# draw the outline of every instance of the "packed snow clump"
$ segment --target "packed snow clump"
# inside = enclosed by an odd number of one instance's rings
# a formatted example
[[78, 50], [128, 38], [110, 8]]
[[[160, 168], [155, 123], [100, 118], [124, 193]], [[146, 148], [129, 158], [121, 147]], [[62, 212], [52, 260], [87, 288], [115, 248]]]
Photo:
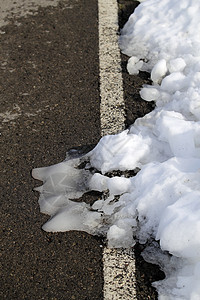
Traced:
[[[145, 249], [144, 256], [147, 261], [159, 263], [166, 276], [164, 280], [154, 284], [159, 292], [159, 299], [181, 300], [185, 299], [196, 300], [200, 298], [200, 142], [200, 2], [196, 0], [146, 0], [139, 5], [131, 16], [121, 32], [120, 45], [122, 52], [131, 57], [127, 66], [131, 74], [137, 74], [140, 70], [151, 72], [152, 86], [147, 85], [142, 88], [140, 93], [142, 98], [147, 101], [155, 100], [156, 108], [144, 117], [137, 120], [129, 129], [118, 134], [103, 137], [95, 148], [86, 155], [80, 157], [74, 156], [68, 156], [66, 161], [54, 166], [33, 170], [33, 176], [43, 181], [44, 185], [38, 189], [40, 193], [40, 203], [41, 211], [51, 215], [51, 219], [44, 225], [44, 229], [48, 231], [83, 230], [92, 234], [102, 234], [107, 236], [109, 247], [132, 247], [137, 239], [142, 244], [152, 241], [159, 241], [159, 249], [154, 242]], [[103, 196], [92, 205], [72, 201], [91, 189], [103, 192]], [[125, 175], [109, 177], [107, 173], [118, 169]], [[136, 176], [126, 176], [127, 169], [135, 172]], [[85, 169], [79, 168], [83, 161], [87, 161]]]

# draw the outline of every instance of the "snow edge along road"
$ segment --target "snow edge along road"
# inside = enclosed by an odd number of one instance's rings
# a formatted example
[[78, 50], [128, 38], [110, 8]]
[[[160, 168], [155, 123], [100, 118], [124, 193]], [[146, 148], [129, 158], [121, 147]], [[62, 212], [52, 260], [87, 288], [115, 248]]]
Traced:
[[[118, 4], [116, 0], [98, 0], [99, 38], [99, 55], [100, 89], [101, 104], [100, 105], [101, 135], [114, 134], [123, 130], [125, 122], [125, 108], [123, 90], [123, 84], [120, 52], [118, 44]], [[110, 249], [105, 247], [103, 251], [104, 279], [104, 300], [131, 299], [136, 299], [135, 259], [133, 249]]]

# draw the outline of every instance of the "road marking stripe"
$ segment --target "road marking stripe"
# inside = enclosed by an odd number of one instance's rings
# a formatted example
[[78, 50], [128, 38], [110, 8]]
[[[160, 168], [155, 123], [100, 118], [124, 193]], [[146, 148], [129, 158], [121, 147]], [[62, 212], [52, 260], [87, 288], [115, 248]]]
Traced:
[[[98, 0], [99, 18], [99, 53], [100, 75], [100, 89], [101, 103], [100, 107], [101, 121], [101, 135], [114, 134], [123, 130], [124, 129], [125, 113], [125, 108], [123, 92], [123, 81], [122, 77], [120, 52], [118, 44], [118, 7], [117, 0]], [[109, 249], [105, 247], [103, 251], [104, 277], [104, 300], [123, 300], [136, 299], [136, 291], [135, 266], [134, 251], [131, 249]]]
[[137, 299], [136, 290], [135, 267], [134, 251], [131, 249], [112, 249], [104, 248], [103, 254], [104, 274], [104, 300], [132, 300]]
[[101, 103], [100, 107], [101, 119], [101, 130], [102, 136], [119, 132], [124, 128], [125, 114], [124, 109], [123, 84], [121, 69], [121, 60], [119, 48], [118, 43], [118, 38], [117, 34], [118, 30], [118, 8], [116, 0], [98, 0], [99, 18], [99, 54], [100, 76], [100, 89]]

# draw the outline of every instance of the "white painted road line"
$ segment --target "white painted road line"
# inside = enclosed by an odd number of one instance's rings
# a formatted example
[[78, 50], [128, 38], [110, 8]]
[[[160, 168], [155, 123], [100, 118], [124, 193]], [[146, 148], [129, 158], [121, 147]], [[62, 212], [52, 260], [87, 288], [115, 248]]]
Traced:
[[99, 54], [100, 76], [100, 88], [101, 104], [100, 108], [101, 118], [101, 130], [102, 136], [119, 132], [124, 129], [125, 112], [124, 111], [123, 83], [122, 77], [120, 52], [118, 44], [118, 6], [116, 0], [98, 0], [99, 18]]
[[[99, 52], [100, 74], [100, 87], [101, 105], [100, 109], [101, 117], [101, 135], [114, 134], [123, 130], [124, 129], [125, 113], [124, 109], [125, 107], [123, 93], [123, 82], [122, 77], [120, 52], [118, 44], [118, 7], [117, 0], [98, 0], [99, 16]], [[135, 266], [134, 251], [131, 249], [109, 249], [105, 247], [103, 253], [104, 275], [104, 300], [132, 300], [136, 299], [136, 291]]]
[[104, 272], [104, 300], [127, 300], [131, 299], [132, 300], [137, 299], [136, 290], [135, 266], [134, 251], [131, 249], [112, 249], [104, 248], [103, 256]]

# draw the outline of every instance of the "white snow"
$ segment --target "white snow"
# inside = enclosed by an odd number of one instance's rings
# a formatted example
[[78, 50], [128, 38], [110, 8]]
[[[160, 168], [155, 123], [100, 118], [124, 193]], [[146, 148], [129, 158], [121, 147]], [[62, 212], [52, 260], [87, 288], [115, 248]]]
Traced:
[[130, 74], [133, 75], [135, 74], [136, 75], [138, 74], [140, 69], [141, 69], [143, 65], [143, 61], [138, 59], [137, 57], [133, 56], [129, 59], [127, 66], [127, 69]]
[[[53, 216], [43, 229], [52, 231], [77, 229], [86, 231], [90, 233], [107, 235], [109, 247], [132, 247], [137, 239], [141, 243], [152, 242], [144, 251], [144, 258], [153, 263], [159, 263], [166, 276], [164, 280], [154, 283], [157, 289], [161, 300], [200, 300], [200, 140], [200, 3], [196, 0], [146, 0], [137, 7], [122, 31], [120, 41], [120, 46], [123, 52], [131, 57], [128, 64], [128, 70], [133, 74], [137, 74], [141, 70], [149, 71], [153, 82], [151, 86], [145, 85], [140, 92], [142, 98], [147, 101], [155, 101], [156, 109], [144, 117], [137, 120], [129, 129], [118, 134], [103, 137], [95, 148], [85, 156], [75, 159], [67, 158], [65, 162], [58, 165], [33, 171], [33, 176], [44, 181], [44, 185], [40, 189], [40, 200], [41, 210]], [[101, 191], [107, 191], [108, 195], [96, 200], [92, 207], [86, 204], [71, 201], [90, 189]], [[127, 171], [137, 169], [137, 175], [129, 178], [121, 176], [108, 177], [106, 173], [115, 170]], [[84, 170], [76, 168], [84, 159], [90, 161]], [[89, 170], [90, 165], [98, 170], [94, 175]]]
[[151, 80], [155, 83], [159, 83], [166, 74], [168, 69], [167, 68], [167, 64], [165, 59], [162, 59], [158, 61], [153, 68], [151, 72]]
[[183, 58], [178, 58], [170, 60], [168, 64], [168, 68], [170, 73], [177, 72], [182, 72], [186, 66], [186, 64]]

